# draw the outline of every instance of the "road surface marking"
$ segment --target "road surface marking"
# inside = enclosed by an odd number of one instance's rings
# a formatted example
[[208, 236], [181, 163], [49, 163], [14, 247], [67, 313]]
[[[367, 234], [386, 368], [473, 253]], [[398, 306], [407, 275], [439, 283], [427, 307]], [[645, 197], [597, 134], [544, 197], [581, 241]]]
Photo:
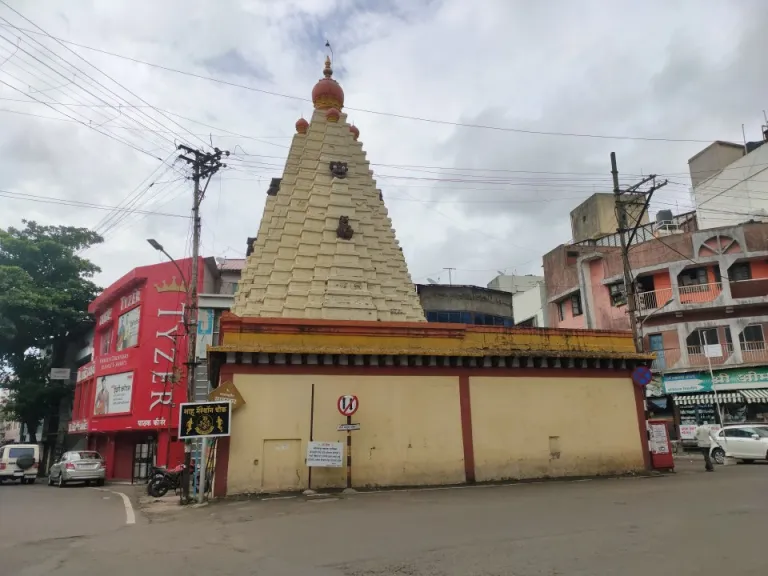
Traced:
[[122, 498], [124, 504], [126, 516], [126, 525], [134, 525], [136, 521], [135, 516], [134, 510], [129, 498], [126, 494], [120, 492], [107, 489], [103, 488], [96, 488], [96, 490], [107, 492], [118, 495]]

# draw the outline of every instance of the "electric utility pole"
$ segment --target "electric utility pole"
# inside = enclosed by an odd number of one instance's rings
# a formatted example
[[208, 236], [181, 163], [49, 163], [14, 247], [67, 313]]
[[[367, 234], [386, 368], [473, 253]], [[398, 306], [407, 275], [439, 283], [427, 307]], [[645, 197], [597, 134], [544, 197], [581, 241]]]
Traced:
[[[186, 328], [188, 340], [187, 361], [187, 402], [195, 402], [196, 345], [197, 341], [198, 306], [199, 250], [200, 246], [201, 228], [200, 206], [211, 178], [219, 169], [227, 166], [221, 162], [222, 154], [229, 156], [229, 152], [214, 148], [214, 152], [209, 153], [194, 149], [180, 144], [177, 148], [187, 154], [180, 154], [179, 159], [183, 160], [192, 166], [194, 187], [192, 212], [193, 212], [192, 267], [190, 278], [190, 286], [187, 286], [187, 313]], [[185, 466], [182, 490], [185, 502], [189, 500], [191, 453], [191, 447], [188, 443], [185, 447]], [[198, 467], [201, 472], [201, 478], [205, 478], [205, 454], [203, 449]], [[198, 488], [200, 495], [204, 494], [206, 484], [202, 481]], [[205, 180], [205, 185], [201, 188], [201, 180]], [[201, 445], [205, 448], [205, 440]]]
[[[647, 211], [654, 192], [667, 184], [667, 180], [657, 184], [655, 175], [651, 175], [625, 190], [621, 190], [619, 182], [616, 158], [616, 154], [611, 152], [611, 171], [613, 179], [613, 191], [615, 199], [615, 208], [620, 239], [625, 289], [630, 325], [636, 349], [639, 353], [643, 351], [643, 343], [639, 333], [636, 312], [637, 305], [636, 288], [632, 274], [629, 256], [629, 250], [635, 238], [643, 218]], [[628, 218], [627, 204], [632, 205], [634, 213], [642, 202], [642, 207], [637, 215], [632, 214], [632, 221]], [[639, 188], [649, 182], [653, 182], [651, 187], [644, 191]], [[629, 231], [629, 237], [624, 235]]]

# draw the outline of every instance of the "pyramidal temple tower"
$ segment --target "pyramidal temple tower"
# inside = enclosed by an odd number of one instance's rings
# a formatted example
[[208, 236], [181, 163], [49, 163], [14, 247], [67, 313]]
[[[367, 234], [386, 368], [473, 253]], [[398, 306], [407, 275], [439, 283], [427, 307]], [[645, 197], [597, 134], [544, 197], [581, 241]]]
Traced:
[[344, 96], [342, 88], [332, 77], [331, 61], [327, 57], [323, 77], [312, 90], [314, 111], [310, 122], [299, 119], [279, 186], [270, 189], [256, 240], [241, 277], [232, 312], [240, 317], [270, 317], [370, 321], [425, 321], [425, 317], [380, 192], [377, 188], [356, 127], [349, 125], [343, 112]]

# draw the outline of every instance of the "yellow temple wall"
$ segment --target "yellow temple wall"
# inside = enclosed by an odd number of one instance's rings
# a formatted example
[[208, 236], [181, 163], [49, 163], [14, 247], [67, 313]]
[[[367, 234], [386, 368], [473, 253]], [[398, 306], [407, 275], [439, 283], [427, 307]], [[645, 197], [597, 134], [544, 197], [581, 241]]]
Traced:
[[[356, 394], [361, 402], [352, 422], [361, 424], [361, 430], [352, 432], [353, 486], [368, 486], [450, 484], [465, 482], [464, 472], [458, 377], [432, 376], [371, 376], [235, 374], [233, 381], [245, 400], [245, 405], [233, 414], [227, 490], [229, 494], [304, 490], [308, 487], [309, 476], [305, 461], [310, 432], [312, 389], [314, 383], [314, 441], [346, 441], [346, 433], [337, 431], [337, 426], [347, 422], [336, 407], [338, 397], [345, 394]], [[312, 489], [344, 487], [346, 482], [346, 467], [338, 468], [312, 468]]]
[[[230, 376], [246, 403], [234, 413], [230, 440], [227, 494], [297, 491], [311, 487], [305, 459], [312, 415], [312, 388], [314, 383], [314, 441], [346, 441], [346, 434], [335, 429], [347, 419], [336, 410], [337, 397], [351, 393], [359, 397], [360, 407], [351, 420], [362, 428], [352, 433], [352, 475], [354, 487], [437, 485], [464, 483], [466, 479], [464, 434], [470, 433], [469, 458], [474, 461], [473, 474], [477, 481], [614, 474], [643, 469], [643, 454], [638, 423], [637, 399], [630, 377], [614, 370], [607, 376], [579, 377], [580, 370], [546, 371], [547, 376], [519, 376], [429, 375], [429, 368], [411, 369], [411, 375], [377, 374], [372, 366], [369, 374], [323, 374], [323, 366], [316, 366], [317, 374], [259, 373], [254, 365], [239, 373], [236, 364]], [[345, 487], [346, 468], [312, 468], [312, 489]], [[461, 401], [462, 380], [469, 396]]]
[[471, 377], [470, 385], [475, 472], [476, 481], [612, 474], [644, 468], [643, 454], [639, 434], [634, 386], [629, 378]]

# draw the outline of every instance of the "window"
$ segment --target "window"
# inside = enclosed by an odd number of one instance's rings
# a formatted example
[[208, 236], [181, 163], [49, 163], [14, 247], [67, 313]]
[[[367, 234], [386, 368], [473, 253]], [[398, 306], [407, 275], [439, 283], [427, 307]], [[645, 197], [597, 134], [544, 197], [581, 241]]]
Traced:
[[557, 303], [558, 313], [559, 319], [560, 321], [564, 321], [565, 317], [565, 301], [562, 301]]
[[679, 276], [680, 284], [683, 286], [690, 286], [708, 284], [707, 270], [704, 266], [698, 268], [691, 268], [683, 271]]
[[725, 428], [725, 436], [728, 438], [749, 438], [752, 436], [747, 429], [741, 428]]
[[701, 329], [691, 332], [686, 339], [687, 346], [690, 348], [692, 347], [699, 348], [705, 345], [719, 344], [718, 330], [714, 328], [709, 329]]
[[34, 448], [30, 447], [10, 447], [8, 454], [8, 458], [16, 458], [16, 459], [27, 456], [30, 456], [34, 458], [35, 452]]
[[751, 268], [749, 262], [744, 262], [735, 264], [730, 268], [728, 276], [730, 281], [743, 281], [751, 279]]
[[[748, 325], [739, 335], [740, 347], [745, 352], [761, 352], [765, 350], [765, 345], [763, 329], [762, 325]], [[745, 357], [745, 361], [750, 361], [753, 359]]]
[[101, 332], [99, 336], [100, 340], [99, 350], [99, 354], [102, 355], [108, 354], [111, 350], [112, 332], [112, 328], [110, 327]]
[[623, 283], [616, 283], [608, 286], [610, 296], [611, 304], [614, 307], [625, 305], [627, 303], [626, 292], [625, 287]]
[[81, 452], [72, 452], [68, 453], [68, 461], [89, 460], [101, 460], [99, 453], [95, 452], [88, 452], [85, 451]]
[[578, 316], [583, 314], [580, 297], [580, 292], [578, 292], [570, 297], [571, 305], [573, 316]]

